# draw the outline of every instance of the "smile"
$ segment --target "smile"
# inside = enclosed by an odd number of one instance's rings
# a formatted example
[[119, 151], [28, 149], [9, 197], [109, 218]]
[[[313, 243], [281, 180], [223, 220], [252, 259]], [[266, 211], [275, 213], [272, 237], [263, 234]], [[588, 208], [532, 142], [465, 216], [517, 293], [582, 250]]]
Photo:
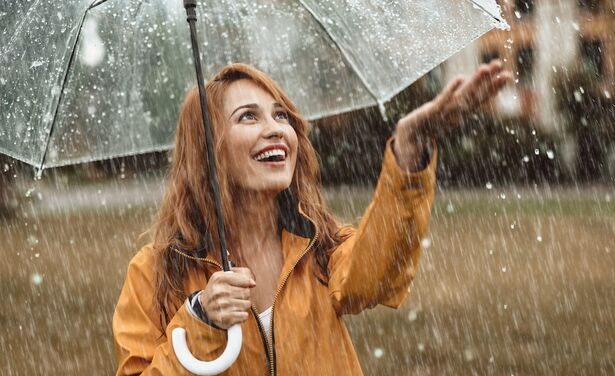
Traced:
[[258, 162], [280, 162], [285, 161], [287, 154], [286, 150], [282, 148], [268, 148], [268, 150], [262, 151], [252, 158]]

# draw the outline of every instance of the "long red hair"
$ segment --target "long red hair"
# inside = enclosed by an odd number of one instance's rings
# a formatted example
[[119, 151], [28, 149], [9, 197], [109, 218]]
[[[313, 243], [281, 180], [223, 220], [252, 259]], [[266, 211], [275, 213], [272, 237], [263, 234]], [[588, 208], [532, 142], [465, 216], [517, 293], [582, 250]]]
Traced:
[[[184, 286], [185, 278], [192, 269], [203, 270], [198, 261], [181, 255], [176, 249], [193, 256], [204, 257], [211, 252], [219, 252], [213, 196], [208, 179], [210, 173], [207, 161], [207, 152], [198, 91], [196, 87], [189, 91], [181, 108], [177, 127], [171, 167], [168, 173], [165, 194], [156, 220], [151, 229], [154, 235], [153, 248], [157, 256], [156, 271], [156, 298], [155, 305], [160, 315], [161, 324], [166, 327], [176, 308], [174, 302], [183, 301], [186, 297]], [[312, 250], [316, 253], [315, 262], [320, 275], [314, 276], [325, 284], [328, 278], [328, 255], [343, 239], [337, 234], [338, 228], [324, 201], [321, 191], [320, 175], [317, 155], [308, 138], [309, 125], [283, 90], [266, 74], [246, 64], [234, 64], [223, 67], [206, 85], [206, 96], [214, 143], [226, 233], [230, 245], [234, 236], [233, 231], [236, 214], [232, 206], [233, 198], [226, 172], [222, 145], [224, 141], [221, 130], [225, 123], [223, 111], [223, 100], [225, 92], [232, 83], [240, 79], [250, 79], [270, 94], [288, 112], [290, 123], [298, 136], [298, 152], [296, 166], [289, 191], [305, 213], [314, 223], [320, 233]]]

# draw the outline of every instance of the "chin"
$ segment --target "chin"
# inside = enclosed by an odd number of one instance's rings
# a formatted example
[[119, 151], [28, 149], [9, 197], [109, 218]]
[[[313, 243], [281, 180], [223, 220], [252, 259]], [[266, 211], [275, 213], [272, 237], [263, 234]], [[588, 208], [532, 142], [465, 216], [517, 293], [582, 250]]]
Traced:
[[262, 181], [255, 184], [251, 184], [248, 186], [243, 187], [250, 191], [256, 191], [260, 193], [270, 192], [272, 195], [276, 195], [289, 187], [291, 183], [291, 179], [276, 179], [274, 180]]

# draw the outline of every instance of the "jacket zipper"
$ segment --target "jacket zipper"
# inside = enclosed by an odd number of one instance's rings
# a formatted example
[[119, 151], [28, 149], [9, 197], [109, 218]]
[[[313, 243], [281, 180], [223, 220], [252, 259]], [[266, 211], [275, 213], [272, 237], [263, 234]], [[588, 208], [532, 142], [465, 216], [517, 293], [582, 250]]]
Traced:
[[[279, 294], [283, 288], [287, 280], [294, 269], [299, 262], [312, 248], [319, 235], [319, 231], [314, 223], [315, 234], [306, 248], [286, 274], [285, 274], [279, 287], [276, 291], [274, 297], [271, 310], [271, 319], [268, 340], [265, 335], [263, 325], [253, 304], [251, 310], [256, 320], [259, 331], [265, 350], [267, 356], [269, 360], [269, 367], [271, 376], [276, 376], [274, 349], [273, 339], [275, 303]], [[215, 265], [221, 270], [223, 270], [222, 266], [213, 260], [204, 259], [205, 262]]]
[[269, 350], [270, 368], [271, 376], [275, 376], [276, 374], [274, 348], [273, 338], [274, 334], [274, 327], [275, 305], [278, 296], [285, 284], [291, 273], [299, 262], [309, 251], [313, 246], [319, 234], [318, 229], [314, 224], [315, 230], [315, 235], [311, 240], [307, 247], [286, 274], [285, 274], [279, 287], [276, 291], [272, 305], [271, 314], [271, 320], [270, 324], [268, 346], [269, 344]]
[[[262, 323], [257, 313], [255, 306], [252, 303], [251, 310], [253, 315], [256, 321], [260, 336], [262, 341], [266, 356], [268, 360], [272, 358], [270, 355], [270, 351], [268, 343], [266, 334]], [[222, 266], [215, 261], [207, 259], [204, 259], [205, 262], [211, 264], [215, 266], [221, 270], [223, 270]]]

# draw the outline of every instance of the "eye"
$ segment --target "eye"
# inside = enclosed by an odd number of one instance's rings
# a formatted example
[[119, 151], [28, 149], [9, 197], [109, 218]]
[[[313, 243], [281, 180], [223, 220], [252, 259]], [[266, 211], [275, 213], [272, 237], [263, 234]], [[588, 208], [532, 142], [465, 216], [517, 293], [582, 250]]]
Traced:
[[288, 120], [289, 118], [288, 113], [285, 111], [277, 111], [275, 114], [275, 118], [277, 119], [281, 119]]
[[256, 120], [256, 118], [255, 114], [251, 111], [247, 111], [240, 115], [240, 116], [238, 120], [241, 121], [245, 119], [246, 120]]

